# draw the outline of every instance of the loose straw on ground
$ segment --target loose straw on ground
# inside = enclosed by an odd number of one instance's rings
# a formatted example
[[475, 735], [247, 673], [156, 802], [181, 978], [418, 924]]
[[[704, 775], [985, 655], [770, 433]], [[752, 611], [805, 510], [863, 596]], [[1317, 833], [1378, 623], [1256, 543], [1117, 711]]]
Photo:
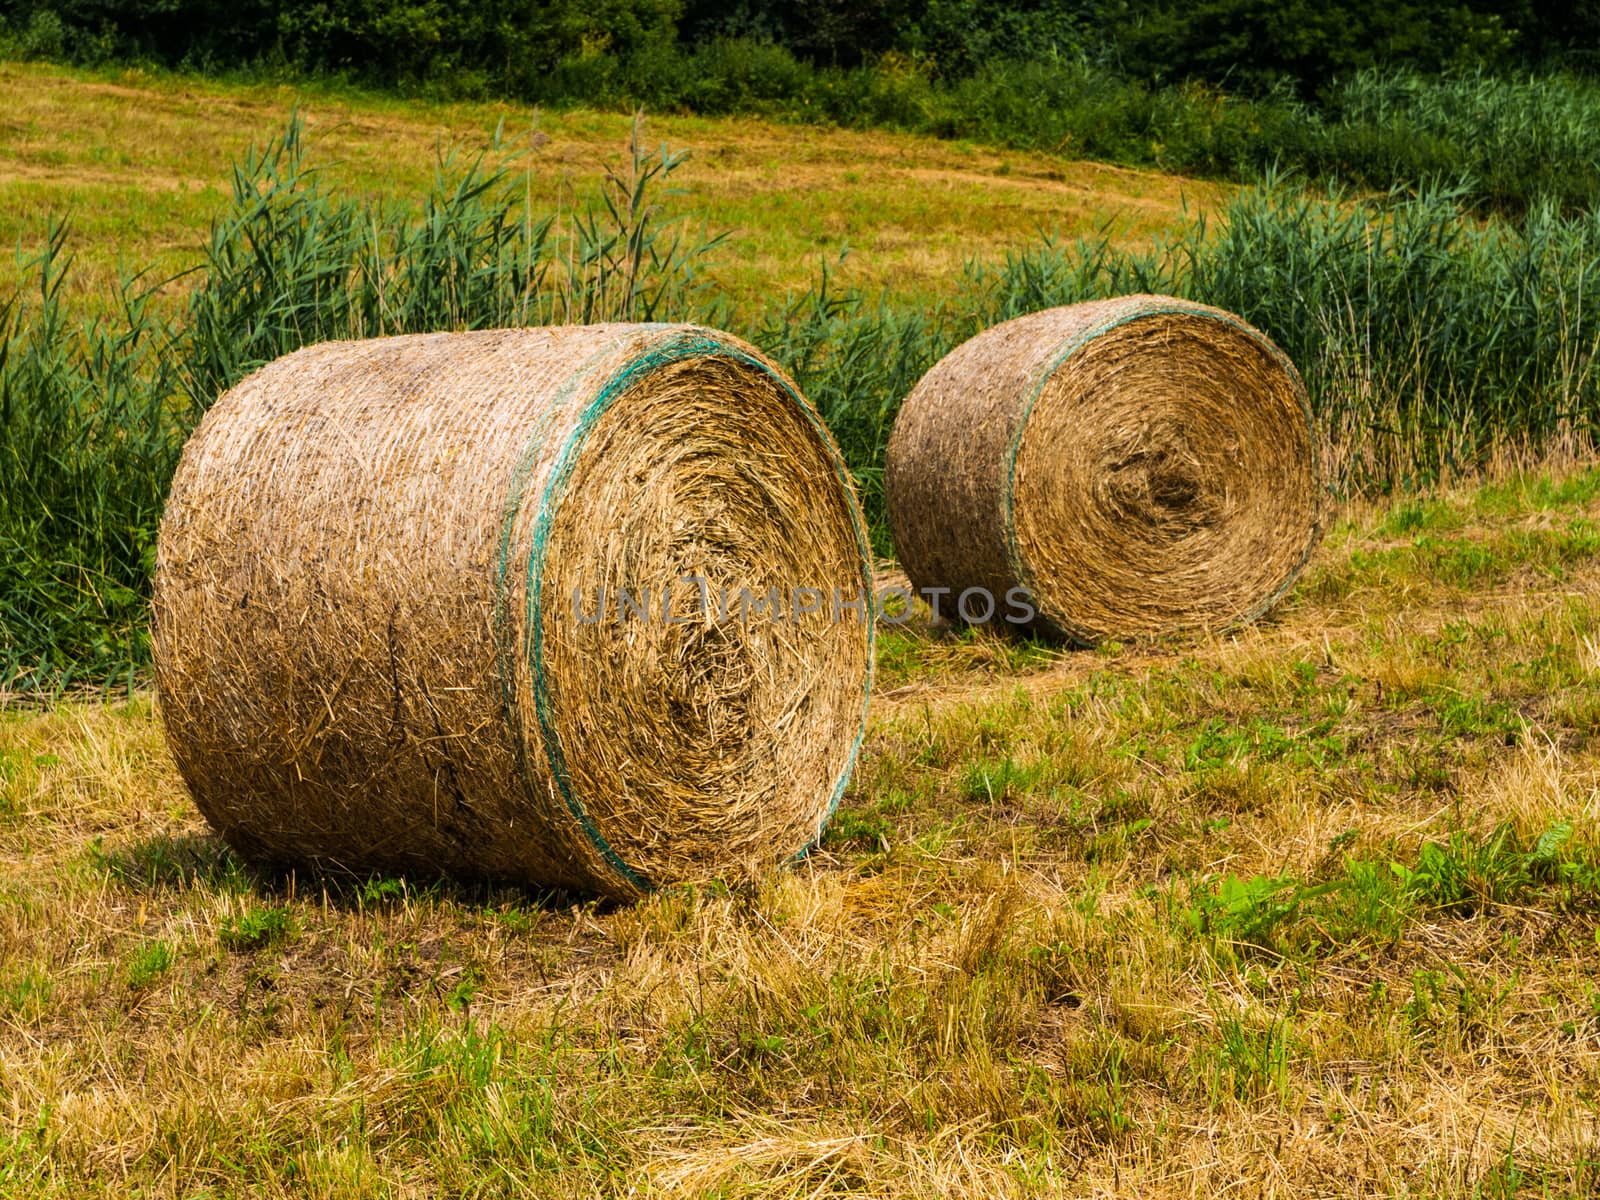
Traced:
[[952, 589], [945, 610], [967, 589], [984, 589], [999, 599], [1018, 587], [1031, 591], [1039, 631], [1079, 643], [1227, 627], [1255, 618], [1281, 597], [1301, 570], [1319, 536], [1322, 494], [1306, 391], [1291, 363], [1263, 334], [1227, 312], [1162, 296], [1132, 296], [1043, 311], [997, 325], [957, 348], [923, 377], [899, 412], [888, 449], [885, 483], [896, 553], [915, 587]]
[[836, 447], [794, 385], [746, 343], [697, 327], [611, 325], [412, 336], [314, 346], [273, 362], [221, 398], [185, 448], [160, 535], [154, 606], [154, 660], [169, 745], [201, 811], [234, 847], [255, 861], [481, 876], [628, 898], [668, 882], [747, 878], [809, 847], [842, 792], [863, 730], [873, 634], [859, 601], [870, 589], [870, 556], [854, 493]]

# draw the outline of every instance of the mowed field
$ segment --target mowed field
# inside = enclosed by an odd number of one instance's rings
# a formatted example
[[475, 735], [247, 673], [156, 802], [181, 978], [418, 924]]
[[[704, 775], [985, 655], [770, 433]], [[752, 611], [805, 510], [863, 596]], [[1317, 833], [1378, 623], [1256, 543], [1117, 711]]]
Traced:
[[[1285, 605], [1237, 634], [1080, 651], [915, 626], [882, 632], [872, 719], [858, 772], [819, 851], [751, 891], [675, 890], [630, 906], [421, 879], [258, 875], [236, 861], [198, 819], [166, 754], [152, 699], [0, 709], [0, 1197], [271, 1197], [980, 1195], [1578, 1197], [1600, 1192], [1600, 468], [1566, 467], [1343, 512]], [[683, 211], [734, 231], [719, 269], [742, 305], [800, 286], [848, 239], [854, 282], [949, 299], [967, 256], [990, 257], [1047, 229], [1069, 236], [1109, 221], [1129, 240], [1155, 237], [1205, 184], [912, 139], [663, 117], [652, 130], [691, 152]], [[282, 127], [293, 93], [5, 65], [0, 223], [26, 241], [52, 208], [74, 208], [83, 304], [103, 303], [118, 262], [192, 263], [234, 155]], [[330, 179], [399, 198], [425, 183], [440, 138], [478, 145], [499, 120], [525, 130], [531, 114], [487, 106], [421, 106], [312, 93], [299, 103]], [[622, 116], [548, 113], [527, 185], [555, 202], [566, 178], [589, 181], [627, 136]]]
[[820, 851], [750, 893], [670, 891], [626, 908], [420, 880], [254, 876], [208, 835], [172, 770], [150, 700], [6, 714], [0, 728], [0, 1194], [15, 1196], [908, 1195], [1588, 1196], [1600, 1185], [1600, 931], [1600, 470], [1551, 481], [1540, 476], [1360, 514], [1339, 524], [1278, 617], [1230, 637], [1068, 654], [976, 635], [887, 632], [865, 758]]
[[[134, 72], [93, 75], [7, 62], [0, 71], [0, 242], [31, 256], [43, 243], [49, 214], [69, 216], [78, 263], [73, 290], [92, 297], [109, 296], [121, 272], [150, 267], [153, 282], [200, 262], [209, 223], [229, 194], [232, 163], [281, 132], [295, 110], [305, 120], [310, 161], [323, 167], [325, 182], [344, 191], [414, 202], [431, 182], [441, 152], [469, 157], [488, 147], [498, 128], [505, 152], [521, 153], [527, 199], [535, 217], [588, 199], [606, 167], [618, 163], [628, 143], [627, 115], [581, 111], [550, 114], [503, 104], [426, 104], [270, 86], [227, 86], [189, 78], [153, 78]], [[739, 306], [752, 313], [812, 282], [822, 261], [838, 265], [838, 281], [903, 297], [932, 294], [970, 259], [991, 259], [1044, 233], [1068, 236], [1104, 229], [1121, 241], [1146, 243], [1170, 225], [1182, 204], [1206, 209], [1225, 191], [1221, 186], [1152, 173], [907, 136], [825, 130], [752, 120], [651, 116], [646, 140], [691, 153], [672, 183], [683, 194], [666, 198], [667, 211], [692, 218], [695, 232], [728, 234], [712, 274]], [[8, 288], [24, 275], [11, 254], [0, 265], [0, 287]]]

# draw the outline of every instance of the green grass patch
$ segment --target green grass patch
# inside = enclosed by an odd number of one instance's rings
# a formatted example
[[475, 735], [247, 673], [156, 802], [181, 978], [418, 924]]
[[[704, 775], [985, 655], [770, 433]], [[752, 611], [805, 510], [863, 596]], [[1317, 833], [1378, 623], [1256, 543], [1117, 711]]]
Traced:
[[1378, 536], [1396, 538], [1426, 532], [1440, 532], [1460, 529], [1467, 518], [1459, 508], [1442, 498], [1413, 497], [1404, 500], [1394, 506], [1374, 530]]
[[243, 892], [252, 885], [252, 878], [242, 862], [214, 834], [161, 834], [145, 840], [107, 847], [102, 837], [96, 837], [88, 847], [87, 856], [92, 867], [126, 886], [139, 889], [179, 889], [200, 885], [230, 893]]
[[139, 945], [128, 957], [126, 964], [127, 986], [134, 991], [143, 991], [157, 982], [171, 970], [176, 956], [172, 944], [158, 940]]
[[1556, 479], [1537, 473], [1518, 473], [1505, 480], [1489, 484], [1477, 489], [1473, 498], [1473, 506], [1478, 513], [1489, 516], [1510, 517], [1590, 505], [1600, 496], [1600, 467], [1587, 467]]
[[1192, 885], [1177, 914], [1183, 926], [1214, 939], [1230, 956], [1257, 948], [1306, 958], [1355, 944], [1385, 944], [1401, 936], [1408, 920], [1443, 913], [1466, 917], [1496, 906], [1521, 905], [1592, 908], [1600, 901], [1600, 866], [1570, 852], [1572, 824], [1561, 821], [1524, 846], [1508, 823], [1484, 833], [1453, 829], [1445, 839], [1423, 841], [1411, 863], [1395, 859], [1347, 858], [1332, 876], [1312, 881], [1285, 876], [1227, 874]]
[[236, 953], [251, 953], [284, 944], [298, 935], [298, 927], [291, 909], [281, 906], [249, 908], [242, 912], [226, 916], [218, 928], [218, 943], [226, 950]]
[[36, 966], [24, 967], [13, 965], [0, 977], [0, 1011], [8, 1012], [21, 1021], [30, 1022], [38, 1020], [50, 1006], [56, 990], [56, 983], [49, 974]]

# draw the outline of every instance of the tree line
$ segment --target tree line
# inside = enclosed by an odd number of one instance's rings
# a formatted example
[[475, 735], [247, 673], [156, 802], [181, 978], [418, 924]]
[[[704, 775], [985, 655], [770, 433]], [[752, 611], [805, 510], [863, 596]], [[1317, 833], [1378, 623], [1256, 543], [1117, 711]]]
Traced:
[[976, 0], [415, 0], [8, 0], [0, 6], [0, 50], [10, 57], [37, 57], [80, 63], [145, 62], [173, 69], [331, 75], [374, 87], [550, 101], [588, 98], [558, 93], [610, 81], [604, 101], [628, 99], [616, 82], [662, 69], [712, 68], [702, 50], [713, 45], [782, 56], [800, 70], [848, 71], [878, 67], [952, 82], [1010, 64], [1070, 61], [1153, 86], [1197, 81], [1239, 95], [1285, 94], [1313, 102], [1332, 82], [1369, 68], [1400, 67], [1423, 74], [1467, 70], [1507, 73], [1554, 70], [1590, 72], [1600, 63], [1600, 0], [1559, 4], [1524, 0], [1192, 0], [1019, 0], [997, 5]]

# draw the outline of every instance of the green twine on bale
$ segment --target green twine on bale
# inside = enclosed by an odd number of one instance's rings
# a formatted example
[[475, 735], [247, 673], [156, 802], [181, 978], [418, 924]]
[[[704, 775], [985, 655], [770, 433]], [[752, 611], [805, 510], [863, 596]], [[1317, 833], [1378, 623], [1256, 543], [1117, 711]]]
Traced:
[[[743, 342], [696, 327], [609, 325], [413, 336], [315, 346], [269, 365], [221, 399], [186, 448], [160, 540], [153, 641], [169, 744], [201, 811], [246, 857], [278, 863], [331, 862], [347, 870], [416, 870], [495, 878], [627, 898], [673, 883], [747, 880], [810, 849], [840, 802], [864, 735], [873, 642], [870, 548], [849, 474], [819, 418], [780, 371]], [[590, 585], [682, 580], [686, 571], [715, 583], [867, 591], [860, 621], [665, 619], [619, 632], [580, 615], [565, 623], [551, 599]]]

